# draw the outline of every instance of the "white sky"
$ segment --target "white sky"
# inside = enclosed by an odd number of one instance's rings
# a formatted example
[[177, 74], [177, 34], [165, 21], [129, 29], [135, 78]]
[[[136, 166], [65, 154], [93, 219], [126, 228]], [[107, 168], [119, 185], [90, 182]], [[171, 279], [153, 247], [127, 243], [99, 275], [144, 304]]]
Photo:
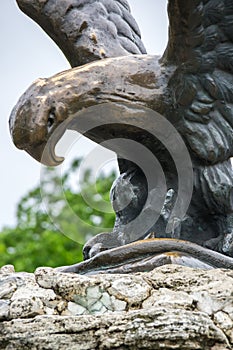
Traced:
[[[12, 0], [1, 0], [0, 11], [0, 45], [1, 49], [0, 74], [2, 83], [0, 95], [1, 97], [1, 109], [0, 128], [1, 132], [0, 145], [1, 166], [0, 197], [0, 230], [3, 225], [12, 226], [15, 222], [15, 213], [16, 205], [22, 196], [39, 183], [41, 166], [25, 152], [16, 149], [11, 140], [8, 128], [8, 121], [10, 113], [17, 100], [33, 81], [40, 77], [48, 77], [58, 72], [69, 68], [69, 65], [62, 53], [48, 36], [41, 30], [39, 26], [23, 14], [17, 7], [16, 1]], [[162, 54], [165, 48], [167, 41], [167, 29], [166, 0], [128, 0], [131, 6], [132, 11], [141, 29], [143, 40], [148, 52], [152, 54]], [[90, 148], [85, 140], [79, 150], [77, 156], [83, 155]]]

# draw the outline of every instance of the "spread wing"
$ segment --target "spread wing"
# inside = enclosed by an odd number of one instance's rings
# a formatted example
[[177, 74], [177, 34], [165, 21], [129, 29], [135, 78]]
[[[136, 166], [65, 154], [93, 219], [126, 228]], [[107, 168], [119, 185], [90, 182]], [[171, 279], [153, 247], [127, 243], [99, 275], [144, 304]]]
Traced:
[[174, 0], [169, 2], [170, 30], [169, 28], [170, 39], [162, 61], [166, 65], [172, 65], [176, 67], [174, 75], [170, 81], [170, 85], [173, 95], [174, 112], [178, 118], [180, 130], [192, 152], [197, 158], [203, 160], [205, 164], [213, 164], [226, 160], [233, 155], [233, 0]]
[[131, 14], [129, 6], [126, 0], [43, 0], [17, 0], [20, 9], [24, 12], [42, 27], [45, 32], [53, 39], [63, 52], [73, 68], [102, 58], [122, 56], [130, 54], [138, 54], [147, 53], [141, 40], [140, 31], [136, 22]]

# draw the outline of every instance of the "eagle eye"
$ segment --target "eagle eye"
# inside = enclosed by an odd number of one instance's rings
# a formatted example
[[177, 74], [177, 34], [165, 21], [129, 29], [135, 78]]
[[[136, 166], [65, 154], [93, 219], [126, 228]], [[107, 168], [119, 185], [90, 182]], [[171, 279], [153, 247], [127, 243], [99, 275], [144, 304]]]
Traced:
[[54, 109], [53, 111], [52, 109], [49, 113], [48, 119], [47, 121], [47, 125], [48, 131], [50, 131], [54, 124], [56, 120], [56, 117]]

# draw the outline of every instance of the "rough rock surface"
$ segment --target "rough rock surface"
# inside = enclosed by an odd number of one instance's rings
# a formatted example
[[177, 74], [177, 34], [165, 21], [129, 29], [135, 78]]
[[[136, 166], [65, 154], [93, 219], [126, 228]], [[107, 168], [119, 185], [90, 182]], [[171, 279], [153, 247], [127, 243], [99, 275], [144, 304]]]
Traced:
[[172, 265], [168, 265], [156, 269], [149, 273], [141, 273], [130, 275], [99, 275], [85, 276], [60, 273], [50, 268], [38, 268], [34, 274], [28, 273], [15, 273], [12, 266], [4, 266], [0, 271], [0, 348], [9, 350], [20, 349], [40, 350], [45, 349], [67, 349], [71, 350], [98, 349], [201, 349], [209, 350], [233, 349], [233, 270], [211, 270], [205, 271]]

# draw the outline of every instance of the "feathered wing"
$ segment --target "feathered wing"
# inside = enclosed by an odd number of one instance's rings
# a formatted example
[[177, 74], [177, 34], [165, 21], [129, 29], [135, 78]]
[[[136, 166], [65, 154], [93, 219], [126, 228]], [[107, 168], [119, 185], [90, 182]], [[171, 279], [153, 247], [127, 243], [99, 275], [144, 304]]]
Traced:
[[177, 68], [169, 84], [173, 97], [174, 112], [179, 122], [178, 126], [188, 145], [194, 157], [205, 164], [215, 164], [223, 162], [233, 155], [233, 4], [232, 0], [171, 0], [168, 7], [170, 20], [170, 39], [162, 61], [166, 65], [173, 65]]
[[[163, 95], [153, 106], [165, 115], [178, 129], [184, 138], [191, 152], [195, 176], [194, 193], [188, 214], [193, 221], [193, 226], [184, 226], [186, 233], [183, 238], [203, 243], [208, 240], [222, 238], [231, 228], [230, 241], [233, 236], [233, 224], [224, 223], [226, 214], [233, 212], [233, 178], [229, 160], [233, 153], [233, 47], [233, 5], [232, 0], [169, 0], [170, 28], [170, 38], [167, 49], [161, 61], [161, 65], [167, 65], [169, 69], [162, 69], [161, 78], [162, 83], [165, 87], [169, 78], [168, 89], [161, 90]], [[17, 0], [20, 8], [40, 25], [59, 46], [73, 67], [82, 65], [103, 58], [145, 53], [138, 27], [130, 13], [127, 1], [121, 0]], [[147, 196], [147, 183], [138, 172], [134, 172], [134, 183], [141, 184], [138, 193], [144, 191]], [[227, 238], [218, 249], [232, 256], [232, 249]], [[130, 178], [130, 164], [120, 164], [120, 170]], [[119, 222], [119, 232], [124, 232], [120, 225], [124, 228], [124, 216], [116, 218]], [[207, 214], [201, 209], [206, 209], [214, 218], [208, 220], [199, 216]], [[137, 204], [137, 210], [142, 211], [144, 204], [144, 200]], [[216, 231], [215, 215], [223, 216], [218, 220], [219, 227]], [[130, 214], [126, 213], [125, 217], [130, 223], [131, 208]], [[174, 176], [168, 163], [169, 175]], [[197, 224], [197, 230], [195, 219], [199, 220]], [[198, 236], [193, 238], [193, 232]], [[210, 247], [216, 249], [213, 243]], [[191, 232], [187, 233], [186, 227]], [[133, 216], [136, 211], [132, 210]], [[94, 242], [100, 243], [98, 239]], [[158, 95], [154, 94], [153, 99]]]
[[140, 31], [136, 22], [131, 14], [129, 6], [126, 0], [34, 0], [17, 0], [20, 9], [40, 25], [45, 32], [53, 39], [63, 52], [73, 68], [99, 59], [113, 57], [122, 56], [130, 54], [138, 54], [147, 53], [141, 40]]

